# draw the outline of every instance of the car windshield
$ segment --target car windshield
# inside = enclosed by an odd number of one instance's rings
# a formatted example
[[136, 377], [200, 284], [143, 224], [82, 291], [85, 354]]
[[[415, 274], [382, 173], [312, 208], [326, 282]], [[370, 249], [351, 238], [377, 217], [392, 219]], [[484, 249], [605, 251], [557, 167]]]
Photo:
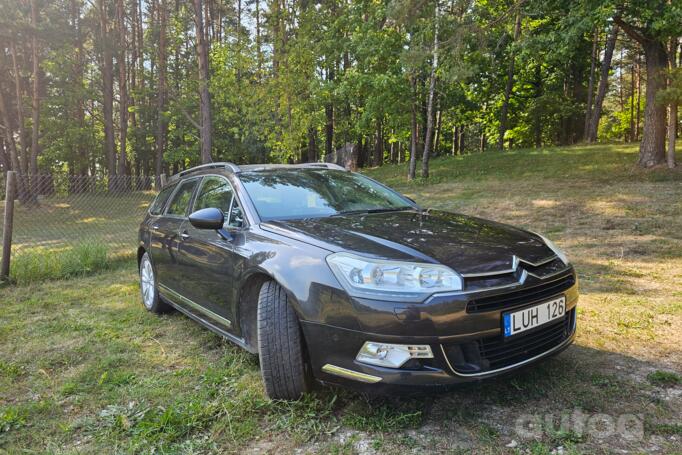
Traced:
[[393, 191], [362, 175], [338, 170], [318, 169], [295, 169], [245, 172], [238, 175], [244, 185], [261, 219], [265, 221], [274, 220], [321, 217], [353, 213], [361, 213], [404, 210], [413, 208], [405, 198]]

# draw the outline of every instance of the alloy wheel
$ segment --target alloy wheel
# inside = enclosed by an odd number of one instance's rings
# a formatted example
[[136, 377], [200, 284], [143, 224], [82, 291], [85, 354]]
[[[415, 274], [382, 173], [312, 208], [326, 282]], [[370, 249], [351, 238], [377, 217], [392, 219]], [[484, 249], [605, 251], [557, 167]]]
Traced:
[[154, 274], [152, 266], [149, 260], [145, 258], [142, 263], [140, 269], [141, 291], [143, 303], [147, 309], [151, 309], [154, 303], [155, 285]]

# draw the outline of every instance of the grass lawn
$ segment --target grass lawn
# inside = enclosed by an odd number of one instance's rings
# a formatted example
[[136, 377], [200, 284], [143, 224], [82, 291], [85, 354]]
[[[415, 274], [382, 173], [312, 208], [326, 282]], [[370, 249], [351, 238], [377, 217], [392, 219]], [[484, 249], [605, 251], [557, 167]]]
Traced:
[[[157, 317], [146, 313], [140, 303], [135, 265], [128, 262], [99, 275], [0, 288], [0, 453], [215, 453], [219, 452], [320, 453], [606, 453], [617, 451], [672, 453], [682, 451], [682, 188], [682, 171], [634, 169], [635, 147], [595, 146], [444, 158], [433, 161], [433, 182], [405, 183], [405, 166], [385, 166], [368, 173], [408, 194], [423, 205], [495, 219], [542, 231], [567, 250], [579, 273], [582, 293], [579, 305], [577, 343], [558, 356], [514, 375], [461, 387], [445, 394], [398, 398], [372, 398], [337, 389], [322, 389], [296, 403], [270, 402], [264, 396], [256, 359], [176, 313]], [[596, 414], [635, 416], [627, 436], [595, 425], [590, 432], [558, 425], [563, 416], [580, 413], [597, 423]], [[527, 422], [536, 424], [528, 431], [523, 431]]]
[[[41, 196], [37, 207], [29, 207], [15, 203], [11, 276], [13, 281], [22, 284], [50, 279], [71, 277], [107, 269], [119, 262], [135, 258], [135, 249], [130, 247], [137, 242], [137, 228], [156, 193], [152, 191], [133, 191], [128, 193], [114, 195], [103, 193], [85, 193], [66, 196]], [[4, 199], [0, 204], [0, 213], [4, 213]], [[2, 226], [0, 222], [0, 239], [2, 236]]]

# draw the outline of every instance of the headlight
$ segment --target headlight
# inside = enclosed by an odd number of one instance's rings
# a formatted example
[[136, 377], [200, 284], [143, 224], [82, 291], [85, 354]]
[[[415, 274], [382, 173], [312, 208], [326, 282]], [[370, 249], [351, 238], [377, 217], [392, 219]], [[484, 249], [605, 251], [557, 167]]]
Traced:
[[564, 251], [557, 246], [550, 240], [542, 235], [537, 233], [534, 234], [538, 235], [545, 243], [556, 255], [556, 256], [560, 258], [565, 265], [569, 265], [570, 262]]
[[393, 300], [413, 301], [423, 299], [436, 292], [458, 291], [462, 289], [462, 277], [445, 265], [382, 260], [363, 257], [348, 253], [335, 253], [327, 256], [326, 260], [334, 274], [349, 294], [354, 296], [372, 298], [389, 298]]

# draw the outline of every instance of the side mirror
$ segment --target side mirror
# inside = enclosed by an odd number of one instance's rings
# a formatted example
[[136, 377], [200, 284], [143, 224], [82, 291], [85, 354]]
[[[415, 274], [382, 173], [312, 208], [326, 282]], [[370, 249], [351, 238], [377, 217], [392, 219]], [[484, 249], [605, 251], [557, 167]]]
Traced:
[[206, 208], [194, 212], [189, 215], [189, 221], [196, 229], [216, 230], [220, 230], [223, 228], [224, 220], [224, 216], [221, 210], [216, 208]]

